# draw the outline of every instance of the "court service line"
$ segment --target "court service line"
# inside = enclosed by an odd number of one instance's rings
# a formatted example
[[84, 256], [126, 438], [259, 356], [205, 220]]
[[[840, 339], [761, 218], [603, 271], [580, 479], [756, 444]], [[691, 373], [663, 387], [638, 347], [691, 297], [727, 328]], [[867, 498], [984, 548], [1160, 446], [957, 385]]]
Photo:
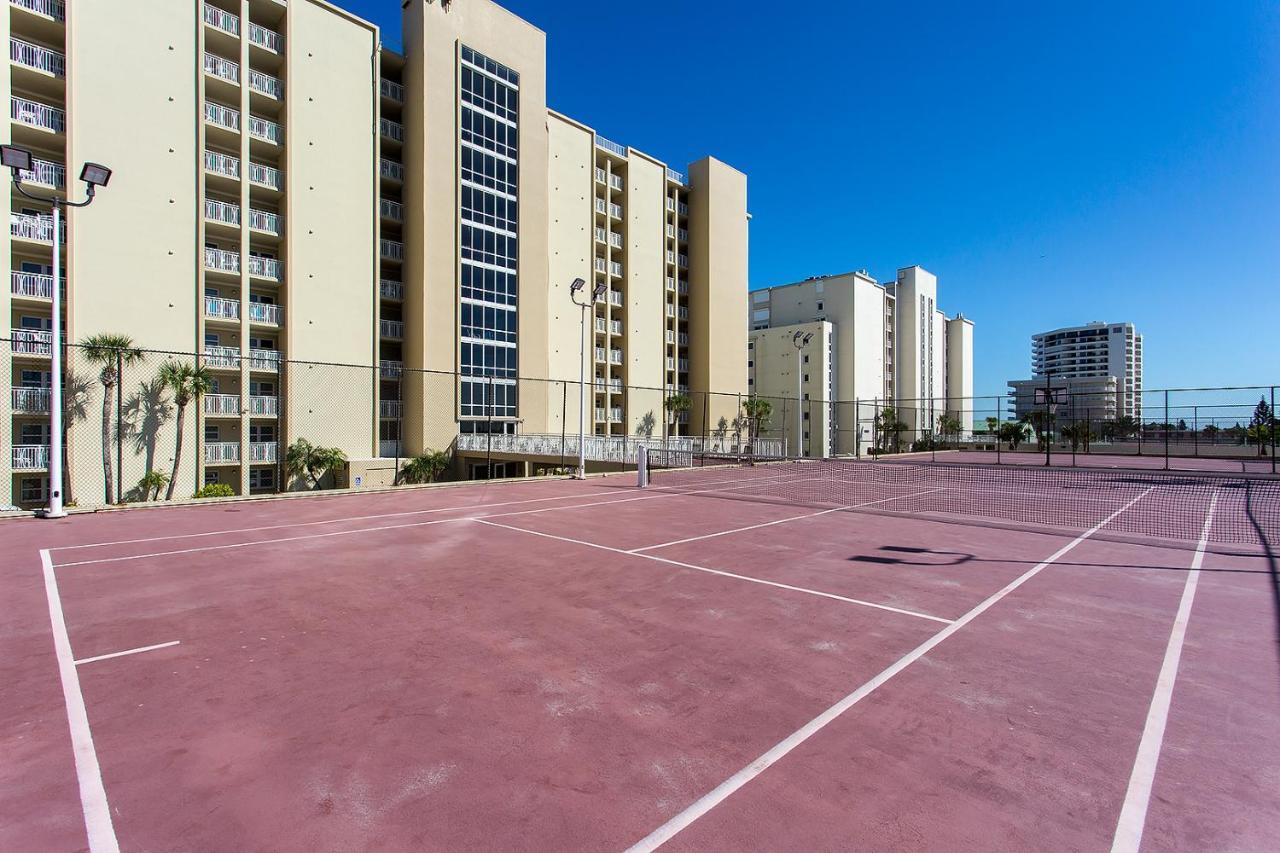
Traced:
[[850, 505], [831, 508], [819, 511], [713, 533], [676, 540], [629, 550], [627, 553], [638, 554], [643, 552], [747, 531], [821, 516], [832, 513], [870, 506], [945, 490], [945, 488], [937, 488], [918, 492]]
[[584, 546], [627, 556], [637, 557], [700, 572], [749, 582], [838, 601], [951, 625], [951, 620], [927, 614], [864, 600], [841, 596], [836, 594], [692, 564], [644, 553], [632, 552], [586, 541], [499, 523], [478, 517], [471, 520], [487, 525], [536, 536]]
[[1156, 771], [1159, 759], [1186, 632], [1207, 545], [1218, 496], [1216, 490], [1212, 495], [1198, 545], [1193, 557], [1155, 688], [1111, 848], [1112, 853], [1137, 853], [1140, 847]]
[[168, 642], [125, 650], [91, 657], [73, 661], [76, 666], [99, 661], [126, 656], [169, 647], [180, 644], [180, 641], [175, 640]]
[[53, 565], [48, 550], [42, 549], [40, 554], [56, 656], [67, 716], [89, 849], [93, 853], [118, 853], [119, 847], [112, 820], [67, 630]]
[[693, 823], [887, 682], [1091, 536], [1152, 490], [1148, 489], [1102, 521], [1074, 539], [982, 602], [824, 711], [629, 848], [627, 853], [645, 853], [656, 849]]

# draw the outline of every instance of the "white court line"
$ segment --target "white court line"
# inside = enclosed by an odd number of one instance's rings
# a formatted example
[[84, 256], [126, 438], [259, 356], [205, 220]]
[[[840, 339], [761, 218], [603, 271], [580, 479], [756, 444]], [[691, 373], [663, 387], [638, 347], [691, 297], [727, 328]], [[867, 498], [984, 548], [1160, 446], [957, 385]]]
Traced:
[[63, 613], [53, 564], [47, 550], [41, 550], [40, 554], [56, 655], [70, 732], [88, 843], [91, 853], [118, 853], [119, 849], [107, 799]]
[[99, 661], [155, 650], [177, 645], [181, 642], [177, 640], [163, 643], [130, 649], [122, 651], [100, 655], [74, 661], [76, 666]]
[[645, 853], [656, 849], [693, 823], [888, 681], [1050, 565], [1072, 550], [1151, 491], [1147, 489], [1124, 506], [1001, 589], [814, 718], [628, 849], [628, 853]]
[[778, 588], [857, 605], [891, 612], [951, 625], [951, 620], [927, 614], [854, 598], [735, 573], [696, 565], [643, 553], [632, 552], [586, 541], [498, 523], [482, 518], [474, 518], [473, 521], [491, 526], [536, 536], [589, 547], [627, 556], [637, 557], [691, 570]]
[[944, 488], [937, 488], [924, 491], [845, 506], [830, 508], [824, 510], [747, 526], [638, 548], [630, 549], [627, 553], [638, 554], [643, 552], [747, 531], [805, 519], [813, 518], [836, 512], [845, 511], [927, 494], [944, 490]]
[[1192, 560], [1155, 688], [1111, 849], [1113, 853], [1138, 853], [1168, 717], [1182, 649], [1218, 497], [1216, 490], [1212, 496], [1198, 545]]

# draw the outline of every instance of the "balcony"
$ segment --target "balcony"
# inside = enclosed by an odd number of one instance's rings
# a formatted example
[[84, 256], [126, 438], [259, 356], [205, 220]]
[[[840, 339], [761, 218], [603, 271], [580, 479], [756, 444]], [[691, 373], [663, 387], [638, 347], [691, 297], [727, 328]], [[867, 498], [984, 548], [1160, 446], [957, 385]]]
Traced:
[[240, 162], [238, 158], [224, 153], [205, 150], [204, 155], [204, 168], [208, 172], [239, 180], [240, 176]]
[[248, 73], [248, 83], [251, 90], [275, 99], [282, 99], [284, 92], [284, 84], [280, 79], [251, 68]]
[[620, 423], [623, 419], [623, 411], [621, 407], [612, 407], [609, 411], [609, 419], [611, 423]]
[[403, 125], [385, 118], [380, 119], [380, 132], [383, 137], [399, 142], [404, 142], [404, 130]]
[[678, 308], [678, 318], [681, 320], [688, 320], [689, 316], [689, 312], [687, 307], [682, 306]]
[[250, 275], [277, 281], [281, 281], [282, 273], [282, 263], [277, 259], [263, 256], [249, 255], [247, 270]]
[[606, 421], [607, 411], [605, 407], [596, 407], [594, 419], [597, 422], [602, 422]]
[[607, 183], [607, 173], [605, 169], [598, 167], [594, 167], [594, 176], [596, 181], [600, 183]]
[[206, 247], [204, 251], [206, 269], [219, 272], [240, 273], [240, 256], [237, 252]]
[[609, 203], [609, 214], [611, 218], [618, 219], [622, 219], [622, 210], [621, 206], [615, 203]]
[[238, 416], [240, 412], [240, 396], [231, 394], [206, 394], [203, 399], [203, 410], [206, 415], [215, 416]]
[[679, 372], [683, 373], [687, 373], [689, 371], [690, 363], [689, 359], [685, 358], [680, 358], [678, 364], [679, 368]]
[[10, 36], [10, 53], [12, 62], [27, 68], [57, 77], [65, 77], [65, 56], [60, 52]]
[[283, 310], [281, 306], [272, 303], [252, 302], [248, 303], [248, 319], [253, 323], [277, 326], [281, 325], [283, 316]]
[[380, 161], [380, 173], [381, 177], [403, 183], [405, 172], [403, 164], [383, 157]]
[[675, 278], [671, 276], [666, 276], [666, 290], [671, 293], [676, 292], [676, 282]]
[[688, 295], [689, 291], [689, 286], [687, 281], [680, 281], [678, 284], [678, 293], [681, 295]]
[[609, 176], [608, 184], [613, 189], [619, 191], [623, 189], [624, 184], [621, 176], [615, 174]]
[[623, 242], [622, 235], [616, 232], [610, 232], [608, 241], [611, 247], [618, 249], [623, 249]]
[[32, 159], [33, 169], [20, 171], [21, 179], [26, 182], [59, 189], [64, 187], [66, 174], [64, 165], [55, 162], [37, 159]]
[[668, 302], [665, 307], [666, 317], [670, 318], [674, 318], [676, 315], [676, 306]]
[[684, 174], [671, 168], [666, 168], [666, 176], [668, 180], [681, 185], [687, 185], [687, 179]]
[[380, 294], [383, 298], [395, 300], [403, 300], [403, 283], [399, 281], [388, 279], [381, 279], [379, 287]]
[[597, 134], [595, 137], [595, 145], [600, 148], [624, 159], [628, 156], [628, 149]]
[[249, 134], [253, 137], [274, 144], [279, 144], [282, 140], [283, 135], [281, 126], [274, 122], [255, 116], [250, 116], [249, 123]]
[[609, 232], [604, 228], [596, 225], [593, 230], [594, 236], [596, 241], [601, 243], [606, 242], [607, 238]]
[[381, 257], [386, 260], [399, 261], [403, 261], [404, 253], [404, 247], [403, 243], [386, 239], [381, 239], [380, 244]]
[[384, 419], [399, 419], [402, 417], [403, 407], [402, 401], [398, 400], [389, 400], [385, 399], [380, 401], [380, 417]]
[[402, 376], [404, 367], [402, 361], [394, 360], [381, 360], [379, 363], [379, 371], [381, 378], [390, 379], [397, 379]]
[[209, 75], [237, 85], [239, 84], [239, 64], [229, 59], [205, 52], [203, 59], [203, 68], [205, 73]]
[[238, 227], [241, 221], [239, 204], [213, 199], [206, 199], [204, 203], [204, 219]]
[[10, 4], [59, 22], [65, 22], [65, 0], [10, 0]]
[[382, 319], [380, 322], [380, 333], [382, 337], [393, 339], [402, 339], [404, 334], [404, 323], [401, 321]]
[[206, 3], [203, 7], [203, 19], [205, 23], [232, 36], [239, 37], [240, 25], [239, 17], [231, 13]]
[[12, 388], [12, 408], [14, 412], [29, 413], [47, 413], [50, 409], [51, 390], [47, 388]]
[[665, 342], [668, 344], [675, 344], [675, 332], [669, 329], [665, 331]]
[[605, 363], [607, 360], [607, 350], [603, 347], [594, 347], [594, 360], [598, 363]]
[[249, 461], [252, 463], [273, 463], [277, 461], [277, 443], [273, 441], [266, 442], [251, 442], [249, 445]]
[[622, 307], [623, 303], [623, 295], [621, 291], [611, 290], [609, 293], [609, 304], [616, 307]]
[[623, 363], [623, 354], [621, 349], [611, 349], [609, 355], [609, 359], [610, 363], [619, 365]]
[[279, 402], [278, 397], [269, 395], [254, 395], [249, 397], [249, 412], [251, 416], [276, 417], [279, 413]]
[[261, 371], [273, 371], [278, 372], [281, 356], [278, 350], [259, 348], [250, 348], [249, 364], [250, 370]]
[[405, 89], [403, 85], [394, 81], [384, 78], [380, 79], [380, 92], [381, 96], [398, 103], [403, 103], [405, 99]]
[[238, 300], [207, 296], [204, 299], [204, 309], [205, 317], [209, 319], [228, 320], [237, 321], [240, 316], [240, 304]]
[[239, 111], [224, 105], [212, 102], [206, 102], [204, 116], [207, 123], [229, 130], [238, 132], [240, 128], [240, 115]]
[[283, 36], [276, 32], [251, 22], [249, 28], [249, 40], [251, 44], [277, 54], [283, 52]]
[[249, 220], [249, 227], [254, 230], [278, 236], [281, 232], [280, 215], [275, 212], [257, 209], [250, 209]]
[[12, 469], [16, 471], [31, 471], [42, 470], [48, 467], [50, 445], [17, 445], [12, 448]]
[[687, 217], [689, 212], [688, 204], [682, 202], [678, 204], [678, 211], [679, 215], [683, 217]]
[[[54, 233], [52, 216], [35, 215], [18, 213], [11, 213], [11, 226], [10, 231], [12, 237], [44, 243], [52, 244]], [[60, 223], [59, 229], [62, 241], [66, 240], [66, 222], [64, 218]]]
[[204, 460], [206, 464], [238, 464], [240, 459], [240, 446], [238, 442], [207, 442], [204, 446]]
[[239, 348], [211, 345], [205, 345], [203, 353], [204, 366], [217, 369], [238, 369], [241, 361]]
[[604, 199], [596, 198], [595, 201], [595, 211], [598, 213], [604, 214], [608, 212], [608, 204]]
[[687, 347], [689, 343], [689, 334], [681, 332], [677, 336], [678, 345], [682, 347]]
[[676, 235], [678, 240], [682, 242], [688, 242], [689, 238], [689, 234], [688, 230], [683, 228], [679, 228]]
[[385, 198], [380, 200], [380, 213], [382, 218], [395, 222], [403, 222], [403, 206], [399, 203]]
[[683, 269], [688, 269], [688, 256], [683, 254], [677, 255], [677, 266]]
[[609, 269], [611, 276], [620, 277], [623, 275], [623, 271], [622, 264], [612, 260], [609, 264]]
[[[52, 299], [53, 283], [53, 276], [49, 274], [30, 273], [18, 271], [11, 271], [11, 294], [16, 297], [40, 299]], [[65, 276], [62, 283], [65, 290]]]
[[251, 162], [249, 169], [249, 179], [251, 183], [277, 190], [281, 188], [281, 173], [277, 168], [262, 164]]
[[603, 258], [598, 257], [594, 259], [594, 268], [596, 272], [604, 273], [607, 269], [607, 261]]
[[18, 97], [11, 97], [11, 119], [19, 123], [31, 127], [55, 133], [64, 133], [66, 115], [63, 110], [50, 106]]

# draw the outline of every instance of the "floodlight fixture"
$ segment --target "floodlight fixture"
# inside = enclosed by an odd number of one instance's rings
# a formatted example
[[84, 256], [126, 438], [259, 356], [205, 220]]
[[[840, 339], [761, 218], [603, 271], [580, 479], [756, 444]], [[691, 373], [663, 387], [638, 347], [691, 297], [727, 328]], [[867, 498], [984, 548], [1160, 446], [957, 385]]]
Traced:
[[585, 280], [579, 277], [574, 279], [570, 286], [571, 294], [582, 290], [585, 286]]
[[0, 160], [5, 168], [11, 168], [14, 172], [25, 171], [31, 171], [33, 166], [33, 157], [29, 150], [14, 145], [1, 145], [0, 150]]
[[91, 189], [100, 186], [105, 186], [109, 183], [112, 173], [111, 169], [98, 163], [86, 162], [83, 167], [80, 176], [80, 180], [86, 183]]

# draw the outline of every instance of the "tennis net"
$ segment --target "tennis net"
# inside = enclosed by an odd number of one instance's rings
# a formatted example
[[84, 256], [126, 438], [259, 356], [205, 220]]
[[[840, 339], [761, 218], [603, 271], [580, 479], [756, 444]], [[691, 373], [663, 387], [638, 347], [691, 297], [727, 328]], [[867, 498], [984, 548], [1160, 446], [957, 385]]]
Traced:
[[1153, 472], [1137, 470], [1008, 467], [905, 460], [799, 459], [763, 463], [725, 455], [686, 452], [679, 459], [660, 457], [642, 468], [642, 484], [652, 488], [795, 505], [909, 515], [971, 518], [1085, 531], [1105, 522], [1106, 532], [1176, 540], [1198, 540], [1207, 528], [1208, 542], [1257, 545], [1280, 543], [1280, 480], [1252, 475]]

